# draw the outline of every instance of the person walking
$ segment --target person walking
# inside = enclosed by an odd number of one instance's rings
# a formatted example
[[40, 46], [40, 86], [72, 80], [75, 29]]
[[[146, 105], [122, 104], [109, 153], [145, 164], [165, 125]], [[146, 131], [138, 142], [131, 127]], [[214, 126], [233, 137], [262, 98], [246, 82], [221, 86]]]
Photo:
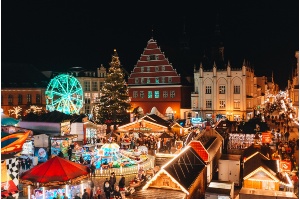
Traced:
[[115, 190], [113, 192], [113, 198], [116, 199], [122, 199], [122, 196], [120, 192], [120, 190], [118, 184], [115, 188]]
[[63, 193], [63, 199], [68, 199], [67, 195], [65, 194], [67, 193]]
[[77, 192], [74, 198], [75, 199], [81, 199], [78, 193]]
[[72, 149], [69, 145], [68, 151], [68, 155], [70, 162], [72, 159]]
[[82, 196], [82, 199], [89, 199], [89, 195], [86, 189], [84, 189], [84, 192]]
[[101, 196], [102, 192], [99, 186], [98, 186], [95, 193], [96, 199], [101, 199]]
[[109, 182], [112, 192], [114, 189], [114, 188], [116, 181], [116, 177], [114, 172], [112, 172], [110, 178]]
[[95, 162], [93, 162], [90, 167], [90, 173], [91, 175], [90, 176], [95, 178], [95, 171], [96, 169]]
[[105, 195], [106, 199], [110, 199], [110, 192], [112, 191], [111, 188], [108, 178], [107, 177], [104, 183], [103, 188]]
[[288, 143], [290, 134], [287, 130], [284, 135], [285, 139], [285, 141], [287, 141]]
[[123, 191], [125, 187], [125, 179], [124, 175], [122, 175], [120, 181], [119, 180], [119, 185], [120, 191]]

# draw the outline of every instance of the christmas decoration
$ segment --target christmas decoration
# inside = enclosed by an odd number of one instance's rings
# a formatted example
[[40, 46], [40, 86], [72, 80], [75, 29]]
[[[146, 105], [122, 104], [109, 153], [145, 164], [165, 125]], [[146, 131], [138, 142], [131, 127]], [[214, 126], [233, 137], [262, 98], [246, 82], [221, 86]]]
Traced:
[[110, 67], [106, 78], [100, 94], [100, 103], [94, 106], [92, 111], [94, 120], [98, 123], [110, 123], [109, 124], [113, 123], [113, 125], [125, 123], [127, 118], [129, 121], [129, 116], [127, 111], [131, 109], [130, 100], [128, 89], [124, 77], [124, 75], [116, 49], [115, 50], [112, 56], [112, 60], [110, 63]]

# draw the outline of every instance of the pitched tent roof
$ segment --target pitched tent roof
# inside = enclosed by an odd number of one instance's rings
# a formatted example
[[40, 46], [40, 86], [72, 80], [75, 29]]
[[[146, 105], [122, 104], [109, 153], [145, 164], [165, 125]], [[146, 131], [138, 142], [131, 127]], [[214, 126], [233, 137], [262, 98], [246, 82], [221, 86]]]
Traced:
[[89, 171], [88, 167], [65, 159], [57, 156], [56, 156], [43, 163], [38, 165], [27, 171], [21, 174], [20, 178], [20, 182], [28, 185], [32, 185], [37, 182], [40, 183], [40, 186], [56, 186], [63, 185], [69, 182], [73, 183], [79, 181], [88, 177]]
[[[152, 130], [156, 132], [161, 132], [168, 131], [171, 123], [166, 120], [165, 120], [154, 114], [150, 114], [152, 115], [146, 115], [139, 119], [139, 120], [123, 125], [118, 127], [117, 131], [128, 131], [135, 130], [133, 131], [143, 132], [147, 131], [148, 132]], [[141, 127], [140, 122], [144, 122], [146, 123], [146, 127]]]
[[247, 176], [248, 175], [256, 169], [262, 166], [266, 166], [263, 162], [262, 160], [269, 160], [268, 158], [259, 152], [256, 152], [251, 156], [247, 158], [244, 162], [243, 177]]
[[151, 114], [147, 115], [141, 118], [142, 119], [147, 120], [145, 121], [153, 122], [162, 126], [164, 126], [168, 128], [170, 127], [172, 123], [171, 122], [164, 119], [160, 117], [155, 114]]
[[176, 156], [167, 163], [161, 169], [151, 180], [147, 182], [143, 189], [146, 189], [150, 186], [152, 182], [156, 180], [158, 176], [164, 173], [172, 179], [172, 181], [178, 185], [182, 191], [188, 194], [189, 192], [188, 190], [193, 183], [205, 167], [205, 163], [197, 153], [191, 146], [187, 146]]
[[197, 153], [205, 162], [209, 161], [209, 154], [208, 152], [201, 142], [199, 141], [192, 140], [188, 145], [192, 147]]
[[279, 160], [270, 160], [265, 156], [259, 152], [257, 152], [251, 156], [244, 162], [244, 166], [243, 177], [244, 179], [255, 178], [257, 178], [255, 176], [256, 174], [261, 172], [265, 173], [265, 177], [272, 180], [277, 181], [287, 186], [292, 186], [292, 183], [288, 175], [284, 174], [286, 173], [281, 174], [279, 168]]
[[254, 147], [253, 143], [252, 145], [251, 145], [244, 150], [243, 153], [243, 157], [246, 158], [246, 159], [254, 154], [259, 151], [259, 149]]

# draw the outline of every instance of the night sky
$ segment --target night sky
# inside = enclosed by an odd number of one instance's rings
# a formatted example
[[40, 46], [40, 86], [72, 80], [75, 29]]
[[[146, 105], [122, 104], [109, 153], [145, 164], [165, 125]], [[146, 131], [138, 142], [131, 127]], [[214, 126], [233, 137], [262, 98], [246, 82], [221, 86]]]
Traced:
[[[121, 63], [127, 71], [131, 71], [145, 48], [148, 40], [152, 37], [157, 41], [163, 52], [180, 74], [192, 73], [195, 64], [198, 69], [204, 54], [209, 56], [210, 41], [213, 35], [217, 21], [220, 26], [225, 48], [225, 60], [229, 60], [233, 68], [241, 68], [244, 59], [250, 62], [257, 76], [271, 76], [273, 70], [275, 82], [283, 89], [287, 86], [287, 81], [296, 65], [295, 51], [299, 50], [299, 1], [273, 1], [269, 0], [261, 1], [246, 0], [242, 1], [224, 1], [218, 0], [193, 2], [183, 1], [167, 3], [160, 1], [138, 1], [134, 3], [130, 1], [86, 1], [44, 0], [39, 1], [19, 0], [6, 0], [1, 2], [1, 63], [13, 63], [32, 64], [41, 70], [65, 70], [70, 67], [79, 66], [92, 69], [102, 64], [107, 68], [113, 53], [113, 49], [117, 49]], [[180, 61], [179, 45], [180, 39], [183, 35], [184, 25], [189, 40], [190, 48], [188, 59], [183, 67]]]

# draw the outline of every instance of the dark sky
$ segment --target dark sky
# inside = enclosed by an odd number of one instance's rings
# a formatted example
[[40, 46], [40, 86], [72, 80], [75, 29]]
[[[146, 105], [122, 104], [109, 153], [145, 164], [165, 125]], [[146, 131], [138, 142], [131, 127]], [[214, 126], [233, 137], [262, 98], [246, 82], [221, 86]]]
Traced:
[[[27, 0], [6, 0], [1, 2], [1, 62], [34, 64], [38, 69], [66, 69], [73, 66], [81, 66], [87, 68], [94, 68], [103, 63], [107, 68], [114, 50], [116, 47], [122, 66], [130, 72], [134, 67], [152, 35], [169, 60], [178, 71], [183, 71], [187, 68], [191, 72], [195, 63], [198, 68], [204, 52], [207, 53], [216, 23], [217, 15], [219, 16], [219, 23], [225, 46], [225, 60], [230, 60], [231, 66], [235, 68], [241, 68], [244, 59], [248, 60], [254, 69], [257, 76], [271, 76], [273, 70], [275, 82], [279, 84], [281, 89], [285, 88], [287, 81], [296, 65], [295, 51], [299, 49], [299, 1], [276, 1], [272, 0], [256, 1], [250, 0], [236, 1], [224, 1], [218, 0], [193, 2], [183, 1], [166, 3], [162, 1], [138, 1], [134, 3], [130, 1], [76, 1], [54, 0], [31, 1]], [[177, 61], [180, 56], [178, 52], [180, 39], [182, 35], [184, 23], [190, 43], [190, 56], [186, 66], [182, 66]]]

